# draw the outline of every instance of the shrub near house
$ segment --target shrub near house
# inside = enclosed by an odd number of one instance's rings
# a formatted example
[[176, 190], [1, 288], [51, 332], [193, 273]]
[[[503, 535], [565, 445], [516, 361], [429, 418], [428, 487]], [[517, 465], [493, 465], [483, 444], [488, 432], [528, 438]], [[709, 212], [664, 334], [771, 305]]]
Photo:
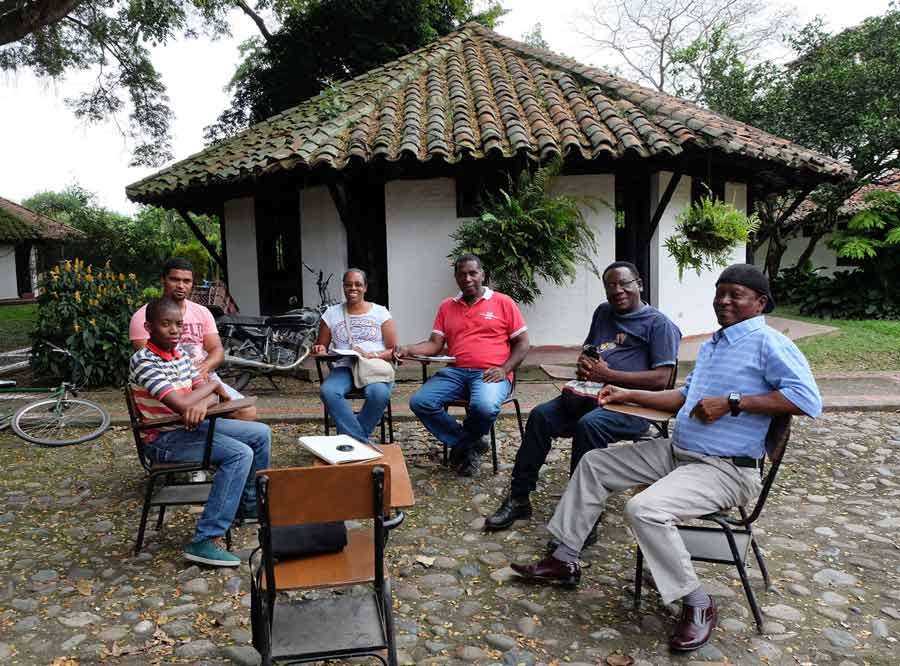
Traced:
[[81, 377], [88, 386], [120, 385], [125, 381], [131, 349], [128, 332], [131, 315], [142, 302], [141, 291], [135, 275], [115, 272], [109, 265], [101, 269], [96, 269], [79, 259], [64, 261], [40, 277], [39, 286], [37, 327], [33, 335], [32, 367], [36, 371], [66, 377], [68, 370], [66, 360], [58, 355], [50, 353], [44, 342], [48, 342], [70, 350], [79, 362]]

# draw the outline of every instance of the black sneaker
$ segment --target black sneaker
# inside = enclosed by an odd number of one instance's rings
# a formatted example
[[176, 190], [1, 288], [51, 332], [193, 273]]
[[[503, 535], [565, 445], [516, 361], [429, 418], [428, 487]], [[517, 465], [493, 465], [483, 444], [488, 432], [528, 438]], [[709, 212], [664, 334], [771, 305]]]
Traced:
[[466, 457], [460, 464], [456, 470], [458, 476], [463, 477], [472, 477], [477, 476], [480, 470], [481, 458], [481, 454], [477, 452], [474, 448], [470, 448]]
[[471, 450], [471, 446], [467, 443], [460, 443], [455, 446], [450, 448], [448, 459], [448, 465], [450, 469], [456, 471], [468, 458], [469, 451]]

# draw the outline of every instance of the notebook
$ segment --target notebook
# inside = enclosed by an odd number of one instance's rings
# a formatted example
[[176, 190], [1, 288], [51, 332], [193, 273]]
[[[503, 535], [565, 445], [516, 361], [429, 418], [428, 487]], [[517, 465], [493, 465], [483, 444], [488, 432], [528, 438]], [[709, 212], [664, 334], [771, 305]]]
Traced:
[[336, 435], [334, 436], [306, 436], [298, 438], [299, 444], [304, 448], [323, 460], [331, 464], [337, 464], [372, 460], [383, 456], [383, 452], [378, 451], [374, 446], [362, 443], [346, 435]]

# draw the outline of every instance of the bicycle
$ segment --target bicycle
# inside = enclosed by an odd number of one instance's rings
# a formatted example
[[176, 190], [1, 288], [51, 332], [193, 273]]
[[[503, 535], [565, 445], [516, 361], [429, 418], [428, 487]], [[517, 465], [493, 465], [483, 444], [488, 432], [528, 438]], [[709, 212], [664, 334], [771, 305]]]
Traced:
[[76, 376], [77, 360], [72, 353], [49, 343], [44, 343], [52, 352], [68, 356], [72, 361], [72, 382], [63, 381], [57, 387], [17, 388], [14, 380], [0, 380], [0, 401], [19, 401], [30, 398], [33, 394], [48, 394], [49, 398], [30, 402], [18, 409], [6, 410], [0, 409], [0, 431], [10, 427], [16, 435], [28, 442], [42, 446], [53, 447], [83, 443], [98, 438], [110, 425], [110, 416], [101, 406], [87, 400], [77, 398], [78, 385]]

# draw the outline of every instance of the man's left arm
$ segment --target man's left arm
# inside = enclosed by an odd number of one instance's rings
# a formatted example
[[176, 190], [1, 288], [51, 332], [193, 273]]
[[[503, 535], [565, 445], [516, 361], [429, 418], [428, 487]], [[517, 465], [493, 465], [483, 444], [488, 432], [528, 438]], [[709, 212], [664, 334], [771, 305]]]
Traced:
[[485, 369], [483, 377], [484, 381], [490, 383], [501, 382], [524, 361], [530, 348], [530, 343], [527, 330], [527, 325], [516, 303], [510, 300], [509, 305], [508, 328], [510, 339], [510, 354], [502, 366]]
[[203, 340], [203, 347], [207, 354], [206, 358], [196, 366], [201, 374], [204, 378], [211, 372], [218, 368], [224, 360], [224, 349], [220, 337], [217, 332], [212, 334], [204, 335]]
[[[767, 383], [775, 389], [767, 394], [741, 395], [739, 408], [741, 412], [773, 416], [786, 415], [804, 415], [814, 418], [822, 412], [822, 399], [806, 359], [793, 342], [781, 343], [777, 340], [769, 342], [764, 350], [764, 377]], [[691, 416], [708, 423], [712, 422], [730, 412], [729, 396], [704, 397], [692, 409]]]

